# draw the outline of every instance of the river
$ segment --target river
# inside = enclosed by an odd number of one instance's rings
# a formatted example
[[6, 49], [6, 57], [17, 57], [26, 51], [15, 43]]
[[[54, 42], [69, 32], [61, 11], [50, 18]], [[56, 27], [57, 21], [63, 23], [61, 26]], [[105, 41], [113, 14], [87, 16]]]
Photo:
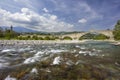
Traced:
[[85, 41], [87, 42], [76, 44], [78, 43], [66, 44], [52, 44], [26, 45], [8, 45], [0, 46], [0, 80], [79, 80], [119, 80], [120, 78], [120, 47], [119, 45], [115, 45], [109, 42], [97, 41]]

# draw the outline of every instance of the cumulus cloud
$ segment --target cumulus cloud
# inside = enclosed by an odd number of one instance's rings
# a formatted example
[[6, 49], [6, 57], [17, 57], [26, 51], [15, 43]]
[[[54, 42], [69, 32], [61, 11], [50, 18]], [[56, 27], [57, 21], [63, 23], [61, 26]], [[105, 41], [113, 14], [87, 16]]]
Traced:
[[88, 21], [84, 18], [81, 19], [77, 21], [80, 23], [86, 23]]
[[43, 8], [42, 10], [47, 13], [50, 11], [46, 8]]
[[0, 10], [0, 17], [1, 17], [0, 21], [0, 25], [3, 26], [3, 25], [6, 26], [11, 26], [9, 25], [17, 26], [21, 26], [31, 29], [39, 31], [67, 31], [72, 30], [72, 29], [74, 25], [67, 23], [58, 19], [58, 17], [56, 15], [48, 14], [49, 13], [45, 14], [41, 14], [43, 15], [38, 14], [35, 12], [27, 8], [22, 8], [20, 12], [12, 13], [8, 11], [1, 9]]

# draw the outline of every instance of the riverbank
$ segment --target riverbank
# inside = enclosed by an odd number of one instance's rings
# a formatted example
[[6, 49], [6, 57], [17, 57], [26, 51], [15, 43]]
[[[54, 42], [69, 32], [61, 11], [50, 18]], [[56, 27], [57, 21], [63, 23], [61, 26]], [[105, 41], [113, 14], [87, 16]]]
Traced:
[[64, 43], [62, 44], [67, 43], [82, 43], [86, 41], [87, 40], [80, 40], [82, 41], [76, 40], [0, 40], [0, 45], [17, 45], [15, 44], [20, 45], [24, 45], [28, 44], [33, 45], [48, 44], [51, 44], [62, 43], [60, 44]]
[[[26, 44], [30, 45], [34, 45], [47, 44], [55, 44], [59, 43], [63, 44], [72, 43], [83, 43], [87, 41], [92, 41], [90, 40], [0, 40], [0, 45], [17, 45], [15, 44], [20, 45], [28, 45]], [[115, 45], [120, 45], [120, 41], [110, 40], [91, 40], [94, 41], [103, 41], [110, 42]]]

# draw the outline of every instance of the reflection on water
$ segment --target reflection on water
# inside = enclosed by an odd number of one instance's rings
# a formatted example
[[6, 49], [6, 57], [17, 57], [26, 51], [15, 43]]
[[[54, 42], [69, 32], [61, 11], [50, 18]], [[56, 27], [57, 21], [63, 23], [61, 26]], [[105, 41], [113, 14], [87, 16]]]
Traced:
[[74, 80], [78, 79], [91, 80], [119, 80], [120, 78], [120, 46], [116, 46], [110, 43], [106, 42], [84, 42], [86, 43], [76, 44], [54, 44], [34, 45], [24, 45], [20, 46], [16, 45], [12, 46], [8, 45], [4, 46], [0, 46], [0, 80], [18, 80], [16, 79], [25, 80], [57, 80], [55, 79], [62, 80], [64, 79], [67, 80], [75, 79]]

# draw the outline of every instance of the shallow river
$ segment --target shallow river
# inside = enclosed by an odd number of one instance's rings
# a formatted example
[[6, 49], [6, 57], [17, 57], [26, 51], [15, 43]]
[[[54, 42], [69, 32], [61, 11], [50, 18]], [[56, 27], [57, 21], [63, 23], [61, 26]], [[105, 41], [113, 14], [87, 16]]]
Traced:
[[[113, 44], [108, 42], [88, 41], [87, 42], [79, 44], [54, 44], [34, 45], [5, 45], [0, 46], [0, 80], [79, 80], [104, 80], [119, 80], [120, 78], [120, 46], [113, 45]], [[73, 75], [71, 74], [74, 73]], [[66, 76], [63, 75], [68, 75]]]

